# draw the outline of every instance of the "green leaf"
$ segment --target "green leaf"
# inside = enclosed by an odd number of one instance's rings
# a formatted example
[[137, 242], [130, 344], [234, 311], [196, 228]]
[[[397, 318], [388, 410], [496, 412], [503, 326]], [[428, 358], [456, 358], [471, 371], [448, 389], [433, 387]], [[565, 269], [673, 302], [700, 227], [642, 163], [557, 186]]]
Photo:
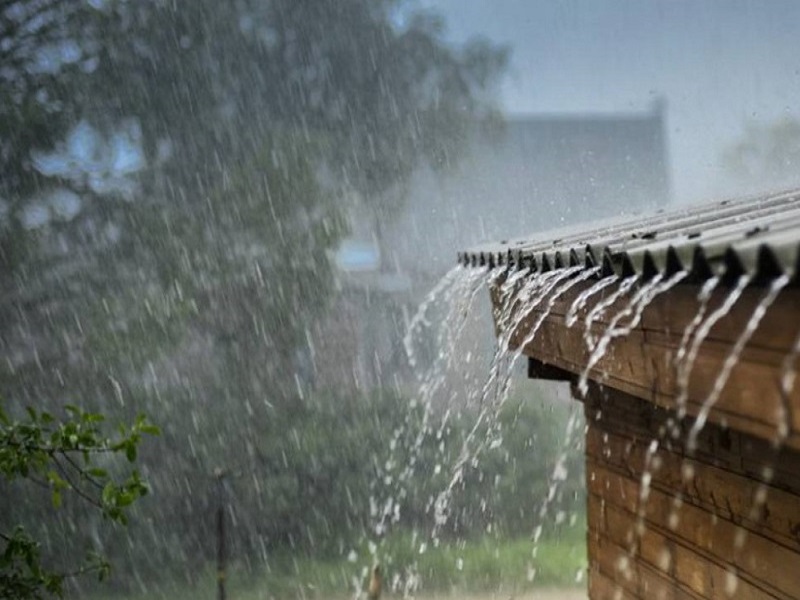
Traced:
[[59, 490], [68, 488], [69, 484], [65, 480], [61, 478], [59, 474], [52, 470], [47, 472], [46, 477], [49, 483], [50, 483], [54, 490]]
[[113, 505], [116, 494], [116, 487], [113, 482], [108, 482], [104, 487], [101, 495], [102, 501], [104, 505]]
[[125, 448], [125, 454], [129, 462], [135, 462], [137, 455], [137, 449], [135, 443], [128, 443]]
[[132, 492], [125, 492], [120, 494], [117, 498], [117, 505], [120, 507], [124, 507], [128, 506], [133, 503], [136, 498], [136, 494]]
[[57, 509], [60, 508], [62, 502], [62, 498], [60, 490], [56, 487], [52, 492], [51, 496], [53, 507]]
[[98, 571], [98, 580], [102, 582], [106, 580], [110, 574], [111, 566], [109, 562], [102, 560], [99, 566]]
[[140, 427], [140, 430], [144, 433], [152, 435], [160, 435], [161, 431], [160, 427], [150, 424], [145, 424]]
[[96, 467], [87, 470], [88, 475], [98, 478], [108, 478], [108, 473], [106, 469]]

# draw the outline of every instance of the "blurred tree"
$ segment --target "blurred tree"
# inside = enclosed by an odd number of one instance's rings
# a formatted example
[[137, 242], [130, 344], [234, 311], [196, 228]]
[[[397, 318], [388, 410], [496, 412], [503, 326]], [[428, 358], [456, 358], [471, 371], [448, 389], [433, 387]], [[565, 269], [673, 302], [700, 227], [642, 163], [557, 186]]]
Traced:
[[749, 123], [739, 141], [726, 150], [723, 155], [723, 161], [728, 171], [736, 178], [738, 183], [752, 186], [757, 189], [785, 187], [798, 184], [798, 167], [800, 163], [800, 121], [787, 117], [768, 124]]
[[[302, 478], [303, 446], [294, 442], [304, 418], [325, 420], [327, 413], [309, 409], [307, 327], [324, 311], [335, 286], [328, 253], [345, 230], [340, 210], [346, 197], [357, 197], [380, 218], [395, 210], [411, 172], [422, 164], [445, 168], [480, 124], [496, 118], [489, 89], [505, 65], [506, 51], [481, 40], [456, 51], [444, 42], [442, 21], [430, 15], [408, 15], [408, 2], [397, 0], [239, 0], [230, 3], [213, 0], [17, 0], [0, 7], [2, 102], [0, 125], [0, 325], [0, 385], [19, 404], [55, 406], [78, 396], [91, 408], [130, 415], [143, 408], [164, 425], [164, 434], [141, 458], [160, 500], [137, 508], [151, 538], [117, 551], [157, 573], [168, 559], [186, 564], [204, 557], [208, 502], [203, 492], [215, 467], [249, 471], [255, 484], [238, 503], [237, 534], [246, 548], [289, 543], [311, 546], [332, 527], [340, 527], [345, 488], [330, 484], [331, 501], [319, 503], [319, 475]], [[170, 540], [160, 534], [169, 522]]]
[[489, 91], [506, 64], [506, 51], [479, 39], [457, 52], [443, 41], [443, 21], [432, 15], [411, 15], [403, 25], [397, 23], [408, 3], [401, 0], [347, 0], [331, 3], [308, 0], [240, 0], [235, 3], [189, 0], [168, 3], [150, 0], [146, 2], [113, 4], [118, 16], [103, 28], [99, 63], [90, 94], [92, 115], [115, 122], [122, 115], [135, 115], [141, 121], [148, 165], [157, 165], [166, 150], [177, 158], [164, 166], [172, 184], [208, 190], [234, 163], [259, 151], [265, 137], [281, 130], [301, 139], [321, 139], [325, 150], [321, 157], [334, 178], [347, 183], [373, 205], [383, 200], [382, 194], [405, 180], [422, 161], [440, 168], [464, 146], [477, 123], [496, 116]]

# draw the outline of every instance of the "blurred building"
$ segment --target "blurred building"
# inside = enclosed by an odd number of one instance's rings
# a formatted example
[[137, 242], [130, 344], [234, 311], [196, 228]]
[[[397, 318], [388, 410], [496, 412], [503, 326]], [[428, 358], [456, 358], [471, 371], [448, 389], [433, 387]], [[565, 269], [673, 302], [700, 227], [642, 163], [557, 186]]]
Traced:
[[[314, 334], [320, 349], [315, 358], [318, 385], [354, 385], [362, 389], [391, 383], [408, 371], [403, 368], [402, 341], [408, 316], [441, 276], [456, 263], [456, 250], [505, 236], [520, 237], [542, 230], [605, 217], [637, 213], [667, 204], [670, 198], [669, 163], [665, 132], [665, 104], [660, 101], [643, 113], [591, 115], [552, 115], [509, 117], [503, 126], [465, 152], [451, 168], [438, 172], [423, 168], [414, 176], [404, 210], [395, 218], [380, 220], [380, 231], [376, 231], [375, 214], [352, 213], [354, 236], [343, 243], [336, 258], [340, 274], [341, 292], [331, 316]], [[487, 331], [487, 344], [491, 348], [491, 331]]]
[[533, 232], [611, 216], [641, 212], [668, 203], [670, 198], [669, 165], [665, 126], [665, 102], [657, 101], [649, 111], [629, 114], [516, 116], [508, 118], [501, 131], [476, 144], [449, 170], [439, 173], [424, 171], [416, 176], [404, 213], [386, 228], [387, 234], [383, 247], [391, 249], [393, 262], [410, 271], [422, 268], [428, 275], [437, 276], [454, 265], [456, 249], [503, 237], [523, 237]]

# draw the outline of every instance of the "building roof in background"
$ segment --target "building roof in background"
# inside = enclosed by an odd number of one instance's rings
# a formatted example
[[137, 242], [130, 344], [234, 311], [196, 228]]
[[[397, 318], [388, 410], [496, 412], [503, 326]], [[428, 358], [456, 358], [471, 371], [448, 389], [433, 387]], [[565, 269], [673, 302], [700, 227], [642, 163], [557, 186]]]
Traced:
[[511, 116], [494, 134], [481, 136], [451, 168], [438, 172], [419, 170], [411, 181], [408, 199], [401, 214], [383, 229], [385, 248], [391, 248], [390, 262], [400, 264], [404, 268], [426, 269], [437, 276], [452, 265], [452, 250], [506, 236], [519, 236], [598, 218], [605, 214], [630, 214], [667, 205], [670, 200], [668, 151], [665, 139], [665, 106], [656, 102], [651, 110], [632, 113]]
[[659, 273], [668, 276], [682, 270], [690, 271], [691, 279], [698, 281], [716, 275], [730, 280], [746, 273], [762, 283], [786, 273], [796, 281], [800, 270], [800, 189], [771, 195], [658, 211], [648, 216], [608, 220], [580, 227], [552, 230], [524, 239], [498, 242], [459, 253], [459, 262], [466, 265], [510, 265], [542, 271], [571, 266], [602, 267], [602, 275], [618, 274], [622, 276], [639, 275], [647, 279]]

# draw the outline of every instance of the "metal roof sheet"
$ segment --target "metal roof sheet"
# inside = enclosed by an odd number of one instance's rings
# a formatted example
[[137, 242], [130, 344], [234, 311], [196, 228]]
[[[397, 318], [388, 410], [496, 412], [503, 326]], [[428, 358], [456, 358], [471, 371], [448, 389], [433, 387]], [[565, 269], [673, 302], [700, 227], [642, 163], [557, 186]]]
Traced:
[[681, 207], [638, 218], [612, 219], [592, 224], [543, 232], [526, 239], [499, 242], [460, 252], [459, 262], [469, 266], [488, 265], [492, 266], [505, 265], [542, 271], [569, 266], [602, 267], [601, 275], [640, 275], [647, 280], [658, 273], [669, 276], [681, 270], [689, 271], [691, 280], [703, 280], [716, 275], [728, 280], [749, 273], [758, 284], [787, 273], [796, 283], [800, 274], [800, 189], [772, 195], [710, 203], [692, 207]]

